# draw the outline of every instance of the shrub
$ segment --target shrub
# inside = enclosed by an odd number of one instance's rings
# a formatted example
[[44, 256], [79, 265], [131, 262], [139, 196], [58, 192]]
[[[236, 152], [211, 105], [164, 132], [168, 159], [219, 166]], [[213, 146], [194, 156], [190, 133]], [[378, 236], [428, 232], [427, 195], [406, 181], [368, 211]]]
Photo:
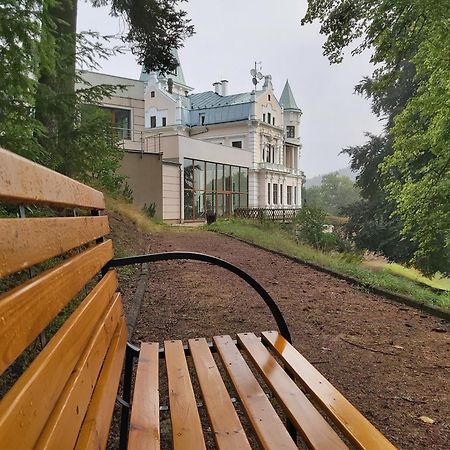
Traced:
[[154, 217], [156, 213], [156, 205], [154, 202], [147, 205], [148, 204], [144, 204], [144, 206], [142, 209], [143, 212], [150, 218], [154, 218]]
[[296, 236], [302, 241], [311, 245], [316, 248], [320, 248], [320, 244], [322, 240], [323, 233], [323, 229], [325, 222], [326, 213], [319, 208], [310, 207], [304, 206], [296, 215], [294, 221], [294, 228]]

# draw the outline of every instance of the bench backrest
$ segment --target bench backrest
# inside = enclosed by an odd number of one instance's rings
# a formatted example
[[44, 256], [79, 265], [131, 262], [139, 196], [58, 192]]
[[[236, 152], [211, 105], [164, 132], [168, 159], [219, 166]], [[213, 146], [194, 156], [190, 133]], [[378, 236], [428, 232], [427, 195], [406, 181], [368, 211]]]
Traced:
[[[0, 293], [0, 366], [2, 398], [0, 402], [0, 448], [105, 448], [125, 351], [127, 334], [121, 298], [117, 290], [117, 274], [111, 269], [102, 277], [99, 272], [113, 256], [112, 241], [103, 237], [109, 233], [108, 217], [99, 215], [105, 207], [103, 193], [0, 148]], [[53, 334], [46, 344], [44, 334]], [[15, 209], [18, 213], [15, 218], [12, 213]]]

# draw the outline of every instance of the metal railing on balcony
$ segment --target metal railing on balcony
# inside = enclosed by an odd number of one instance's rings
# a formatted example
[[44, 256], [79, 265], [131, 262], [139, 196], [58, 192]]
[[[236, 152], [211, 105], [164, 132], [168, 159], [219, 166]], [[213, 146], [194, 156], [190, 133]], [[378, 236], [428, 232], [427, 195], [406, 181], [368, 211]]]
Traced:
[[284, 223], [289, 223], [293, 221], [296, 215], [300, 210], [299, 208], [295, 208], [289, 207], [291, 208], [238, 208], [234, 210], [234, 216], [237, 218], [248, 219], [252, 219], [262, 221], [267, 220]]
[[258, 164], [260, 169], [271, 170], [288, 174], [297, 175], [301, 175], [304, 173], [299, 169], [297, 169], [283, 165], [284, 164], [278, 164], [266, 162], [262, 162]]
[[113, 133], [116, 133], [116, 135], [119, 140], [122, 147], [127, 150], [138, 151], [152, 153], [161, 153], [161, 133], [150, 133], [144, 130], [139, 130], [128, 128], [112, 127]]

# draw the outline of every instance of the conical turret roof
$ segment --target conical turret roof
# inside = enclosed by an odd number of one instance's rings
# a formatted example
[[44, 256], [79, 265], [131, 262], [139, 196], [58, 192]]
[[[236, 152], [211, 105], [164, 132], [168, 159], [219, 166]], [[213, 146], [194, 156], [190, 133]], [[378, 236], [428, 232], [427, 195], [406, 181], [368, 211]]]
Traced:
[[[165, 79], [172, 78], [173, 82], [183, 86], [187, 86], [182, 68], [180, 64], [180, 61], [177, 49], [172, 49], [171, 52], [174, 57], [178, 62], [177, 69], [176, 67], [175, 73], [168, 73], [162, 76], [160, 72], [157, 72], [158, 79]], [[140, 81], [146, 81], [149, 79], [149, 75], [142, 66], [140, 78]]]
[[300, 111], [300, 109], [297, 105], [288, 80], [287, 80], [285, 85], [279, 102], [282, 107], [286, 110], [296, 110]]

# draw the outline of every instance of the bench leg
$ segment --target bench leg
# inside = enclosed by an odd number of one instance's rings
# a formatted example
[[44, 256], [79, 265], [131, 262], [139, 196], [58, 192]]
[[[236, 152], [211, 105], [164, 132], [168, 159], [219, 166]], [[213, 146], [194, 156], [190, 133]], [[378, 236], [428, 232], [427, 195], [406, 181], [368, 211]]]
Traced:
[[131, 405], [131, 395], [132, 379], [134, 358], [138, 357], [139, 353], [139, 349], [127, 342], [124, 369], [123, 388], [121, 416], [120, 431], [120, 437], [119, 450], [127, 450], [129, 428], [129, 424]]

